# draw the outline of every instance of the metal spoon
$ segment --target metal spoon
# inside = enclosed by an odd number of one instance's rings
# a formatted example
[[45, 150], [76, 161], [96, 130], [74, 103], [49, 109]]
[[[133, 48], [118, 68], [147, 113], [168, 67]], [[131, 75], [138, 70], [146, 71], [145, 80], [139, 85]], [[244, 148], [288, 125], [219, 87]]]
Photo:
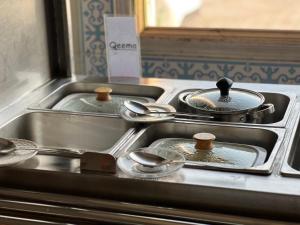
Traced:
[[182, 113], [163, 111], [165, 112], [153, 111], [152, 111], [145, 105], [139, 102], [131, 100], [128, 100], [124, 102], [124, 106], [129, 110], [137, 114], [142, 115], [147, 115], [156, 113], [157, 114], [167, 114], [177, 116], [181, 116], [192, 117], [209, 119], [215, 118], [213, 116], [199, 115]]
[[134, 151], [129, 154], [129, 157], [136, 162], [144, 166], [151, 167], [156, 167], [161, 166], [172, 163], [184, 163], [184, 161], [170, 160], [164, 158], [158, 155], [150, 153], [139, 151]]

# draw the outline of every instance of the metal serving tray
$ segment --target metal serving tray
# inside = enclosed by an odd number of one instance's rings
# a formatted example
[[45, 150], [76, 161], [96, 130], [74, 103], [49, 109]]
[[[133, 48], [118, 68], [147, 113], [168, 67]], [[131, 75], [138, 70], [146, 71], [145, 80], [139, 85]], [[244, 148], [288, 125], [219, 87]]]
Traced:
[[147, 147], [156, 141], [163, 138], [191, 138], [195, 133], [204, 132], [213, 133], [217, 138], [218, 142], [226, 142], [257, 146], [263, 148], [267, 151], [267, 155], [264, 164], [247, 168], [230, 168], [204, 164], [205, 165], [191, 164], [186, 163], [184, 167], [190, 167], [198, 169], [208, 169], [228, 171], [233, 171], [263, 174], [268, 174], [272, 171], [274, 160], [283, 139], [285, 133], [285, 129], [273, 128], [261, 128], [225, 125], [184, 122], [176, 121], [166, 123], [154, 124], [146, 128], [141, 130], [125, 148], [123, 148], [122, 152], [118, 152], [117, 155], [121, 155], [125, 152], [134, 150], [143, 147]]
[[299, 111], [300, 107], [299, 103], [296, 108], [296, 110], [298, 113], [295, 123], [295, 125], [292, 131], [292, 134], [289, 140], [289, 142], [284, 160], [282, 165], [281, 172], [283, 175], [287, 176], [296, 177], [300, 177], [300, 115]]
[[52, 146], [66, 148], [70, 148], [102, 152], [113, 154], [123, 142], [124, 142], [131, 136], [134, 131], [132, 125], [119, 118], [70, 114], [49, 112], [32, 112], [22, 115], [4, 125], [0, 128], [0, 137], [25, 139], [33, 141], [39, 146]]
[[[72, 82], [74, 83], [69, 83], [62, 86], [56, 90], [36, 104], [31, 105], [28, 109], [35, 110], [39, 110], [62, 111], [64, 111], [60, 109], [56, 109], [58, 102], [61, 106], [61, 101], [64, 101], [65, 98], [73, 94], [80, 93], [94, 93], [94, 90], [98, 87], [111, 87], [112, 91], [111, 95], [119, 95], [141, 97], [145, 97], [145, 99], [153, 99], [153, 101], [158, 101], [162, 98], [165, 93], [165, 90], [159, 87], [143, 85], [116, 84], [104, 83], [99, 83], [77, 82]], [[99, 114], [107, 114], [105, 113], [96, 113]]]
[[[296, 95], [288, 93], [283, 94], [279, 93], [263, 92], [259, 92], [264, 95], [266, 104], [267, 103], [273, 103], [275, 108], [275, 110], [274, 114], [261, 123], [265, 126], [274, 127], [285, 127], [287, 123], [288, 118], [292, 109], [295, 104], [296, 100]], [[180, 91], [181, 92], [175, 94], [175, 96], [167, 103], [175, 107], [178, 112], [187, 112], [185, 108], [180, 106], [178, 98], [181, 93], [186, 92], [192, 92], [200, 89], [186, 89], [188, 90]], [[254, 123], [246, 123], [248, 125], [258, 125], [260, 124]], [[231, 124], [243, 125], [244, 123], [229, 123]], [[219, 122], [222, 123], [228, 123], [230, 122]], [[208, 122], [215, 122], [213, 121], [205, 121]]]
[[[235, 167], [237, 168], [258, 166], [264, 164], [266, 158], [267, 152], [265, 149], [257, 146], [241, 144], [213, 141], [213, 148], [208, 151], [206, 150], [198, 152], [197, 151], [194, 146], [196, 143], [192, 137], [188, 139], [182, 138], [165, 138], [159, 139], [152, 143], [149, 147], [156, 149], [168, 149], [181, 152], [186, 158], [186, 166], [194, 167], [211, 165], [223, 167]], [[194, 155], [194, 150], [197, 155]]]

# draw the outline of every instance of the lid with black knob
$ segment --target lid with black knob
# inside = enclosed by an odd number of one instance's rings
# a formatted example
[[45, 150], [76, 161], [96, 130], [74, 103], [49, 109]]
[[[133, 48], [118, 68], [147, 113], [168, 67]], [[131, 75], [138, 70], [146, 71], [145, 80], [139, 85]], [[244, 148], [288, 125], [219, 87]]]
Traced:
[[246, 111], [257, 108], [263, 104], [265, 100], [264, 96], [257, 92], [245, 89], [235, 88], [231, 89], [233, 82], [228, 78], [222, 77], [224, 78], [219, 79], [216, 84], [217, 88], [202, 90], [194, 92], [188, 95], [185, 99], [186, 102], [190, 107], [204, 111], [213, 112], [223, 112], [227, 113], [234, 112]]

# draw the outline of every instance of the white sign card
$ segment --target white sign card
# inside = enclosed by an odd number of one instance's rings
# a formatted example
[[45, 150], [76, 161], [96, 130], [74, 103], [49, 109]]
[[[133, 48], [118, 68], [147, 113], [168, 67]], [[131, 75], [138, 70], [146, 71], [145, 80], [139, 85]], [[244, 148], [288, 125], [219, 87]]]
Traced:
[[137, 78], [141, 76], [140, 44], [136, 28], [136, 21], [135, 17], [131, 16], [112, 16], [104, 15], [105, 29], [106, 50], [107, 56], [107, 70], [109, 78], [116, 77], [133, 77]]

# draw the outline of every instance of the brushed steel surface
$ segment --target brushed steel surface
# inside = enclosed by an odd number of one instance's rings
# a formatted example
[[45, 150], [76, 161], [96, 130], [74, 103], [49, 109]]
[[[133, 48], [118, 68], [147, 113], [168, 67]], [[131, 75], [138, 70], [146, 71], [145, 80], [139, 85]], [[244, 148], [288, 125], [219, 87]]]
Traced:
[[84, 149], [98, 152], [113, 153], [122, 142], [124, 138], [128, 138], [133, 131], [132, 124], [127, 123], [119, 118], [115, 117], [106, 117], [70, 114], [42, 112], [31, 112], [18, 117], [0, 128], [0, 136], [6, 138], [12, 138], [27, 139], [37, 143], [38, 146], [53, 146], [80, 149]]
[[74, 208], [74, 207], [83, 209], [88, 213], [90, 209], [129, 214], [149, 216], [152, 216], [177, 220], [183, 219], [189, 221], [200, 223], [201, 221], [206, 223], [237, 224], [254, 224], [267, 225], [272, 224], [276, 225], [283, 224], [299, 224], [295, 222], [288, 222], [281, 219], [272, 219], [254, 218], [249, 215], [240, 216], [233, 214], [235, 213], [225, 214], [212, 212], [208, 212], [204, 210], [185, 209], [170, 207], [162, 207], [153, 205], [137, 204], [112, 200], [97, 199], [89, 197], [84, 197], [64, 194], [44, 193], [17, 189], [3, 188], [0, 191], [1, 198], [6, 200], [13, 199], [15, 204], [10, 204], [11, 211], [12, 209], [15, 213], [20, 204], [24, 204], [23, 201], [39, 204], [44, 204], [50, 206], [54, 205], [59, 208], [63, 207]]
[[[15, 221], [17, 221], [21, 224], [26, 224], [26, 219], [29, 220], [39, 216], [45, 221], [40, 220], [36, 220], [31, 224], [44, 224], [48, 219], [50, 224], [58, 224], [53, 222], [58, 221], [65, 222], [60, 224], [122, 224], [151, 225], [155, 224], [160, 225], [202, 225], [206, 225], [203, 223], [197, 223], [190, 221], [156, 217], [154, 216], [138, 215], [116, 212], [105, 211], [100, 209], [87, 209], [76, 207], [57, 206], [50, 204], [37, 204], [34, 202], [28, 202], [27, 201], [25, 205], [24, 202], [20, 202], [7, 200], [0, 200], [0, 220], [6, 218], [5, 224], [10, 224], [7, 222], [12, 222], [8, 218], [2, 215], [14, 215]], [[19, 221], [16, 219], [19, 218]]]
[[[74, 159], [56, 156], [46, 156], [38, 155], [38, 160], [43, 162], [35, 166], [30, 163], [16, 167], [9, 167], [0, 169], [0, 178], [2, 186], [7, 186], [35, 190], [41, 193], [45, 191], [75, 194], [79, 196], [90, 196], [134, 203], [153, 204], [160, 206], [186, 208], [191, 208], [198, 212], [204, 209], [208, 211], [249, 215], [253, 217], [263, 217], [299, 220], [300, 200], [300, 187], [299, 178], [281, 176], [280, 169], [283, 162], [283, 157], [287, 152], [287, 147], [293, 133], [299, 108], [292, 104], [288, 104], [290, 113], [284, 115], [285, 125], [275, 124], [271, 126], [267, 124], [239, 124], [207, 123], [190, 120], [185, 122], [198, 129], [202, 123], [206, 127], [228, 127], [225, 131], [242, 131], [242, 140], [248, 140], [252, 143], [256, 144], [255, 136], [259, 143], [269, 149], [270, 153], [268, 162], [271, 158], [271, 174], [261, 175], [223, 171], [183, 168], [176, 174], [172, 176], [155, 180], [147, 180], [133, 179], [128, 177], [119, 170], [116, 175], [109, 176], [98, 174], [86, 174], [78, 171], [79, 159]], [[28, 112], [27, 107], [35, 102], [39, 102], [44, 98], [49, 96], [63, 84], [67, 84], [72, 80], [56, 80], [33, 92], [31, 96], [24, 96], [17, 104], [13, 104], [1, 112], [0, 123], [8, 125], [7, 120], [13, 124], [16, 117]], [[167, 103], [178, 93], [188, 89], [214, 88], [215, 82], [197, 81], [190, 81], [159, 79], [141, 79], [139, 84], [162, 87], [166, 91], [159, 101], [161, 103]], [[250, 89], [261, 92], [276, 93], [288, 96], [296, 95], [300, 96], [300, 86], [260, 84], [250, 84], [236, 83], [237, 87]], [[147, 143], [147, 137], [134, 140], [137, 131], [141, 132], [147, 129], [133, 129], [133, 134], [129, 139], [118, 146], [118, 154], [130, 147], [134, 147], [133, 143]], [[25, 134], [27, 124], [36, 124], [35, 123], [18, 123], [24, 126], [15, 127], [15, 133], [21, 136]], [[267, 130], [265, 131], [246, 134], [248, 130]], [[273, 153], [274, 149], [270, 143], [276, 143], [277, 154]], [[274, 141], [274, 136], [278, 135], [284, 138]], [[265, 142], [258, 138], [260, 135], [265, 136]], [[237, 135], [234, 139], [238, 140], [239, 132], [233, 132]], [[154, 130], [158, 133], [168, 131]], [[294, 98], [295, 102], [299, 102], [299, 99]], [[183, 122], [177, 120], [174, 124]], [[79, 130], [76, 134], [83, 134]], [[61, 144], [68, 144], [67, 140]], [[58, 113], [48, 112], [52, 115]], [[41, 112], [34, 112], [41, 115]], [[159, 126], [164, 127], [161, 123]]]
[[44, 1], [36, 0], [0, 0], [0, 22], [1, 26], [0, 41], [0, 87], [1, 91], [0, 106], [0, 110], [10, 105], [14, 102], [18, 100], [27, 93], [27, 94], [43, 84], [50, 79], [50, 67], [49, 62], [46, 26], [45, 17]]

